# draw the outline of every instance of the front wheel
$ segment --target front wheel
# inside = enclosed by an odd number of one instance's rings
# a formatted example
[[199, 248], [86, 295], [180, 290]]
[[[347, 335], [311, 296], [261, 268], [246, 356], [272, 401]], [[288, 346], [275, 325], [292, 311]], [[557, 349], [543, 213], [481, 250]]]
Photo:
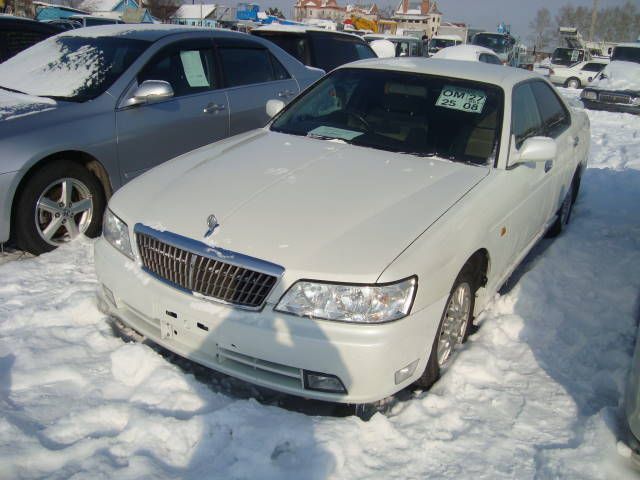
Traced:
[[36, 255], [49, 251], [83, 234], [93, 238], [100, 234], [102, 216], [105, 206], [105, 196], [100, 183], [94, 175], [82, 166], [71, 161], [59, 160], [49, 163], [35, 172], [26, 182], [14, 205], [14, 223], [17, 243], [20, 248]]
[[429, 388], [438, 380], [442, 368], [449, 364], [455, 352], [456, 346], [466, 342], [471, 328], [475, 303], [475, 298], [478, 282], [477, 274], [468, 266], [458, 276], [448, 298], [424, 373], [416, 382], [419, 387]]
[[567, 88], [576, 89], [577, 89], [581, 87], [581, 83], [579, 79], [575, 78], [571, 78], [567, 80], [566, 85]]

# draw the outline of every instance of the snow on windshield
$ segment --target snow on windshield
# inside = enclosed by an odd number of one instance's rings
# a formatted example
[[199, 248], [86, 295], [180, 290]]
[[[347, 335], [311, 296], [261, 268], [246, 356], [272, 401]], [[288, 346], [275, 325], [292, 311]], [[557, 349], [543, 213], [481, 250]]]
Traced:
[[104, 92], [147, 46], [147, 42], [122, 38], [103, 37], [93, 38], [66, 36], [57, 36], [44, 41], [24, 51], [0, 65], [0, 86], [9, 89], [36, 96], [58, 98], [67, 100], [80, 101], [91, 99]]

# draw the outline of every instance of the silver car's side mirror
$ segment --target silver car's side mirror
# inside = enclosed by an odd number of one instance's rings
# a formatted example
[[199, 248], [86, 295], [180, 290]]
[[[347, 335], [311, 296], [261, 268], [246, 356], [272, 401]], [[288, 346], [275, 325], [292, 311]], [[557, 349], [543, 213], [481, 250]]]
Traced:
[[129, 106], [155, 102], [167, 99], [173, 97], [174, 93], [173, 89], [170, 83], [162, 80], [146, 80], [136, 88], [131, 96], [126, 103]]
[[270, 119], [277, 114], [285, 107], [285, 103], [281, 100], [273, 99], [269, 99], [266, 104], [266, 112]]
[[557, 154], [557, 144], [555, 140], [548, 137], [537, 136], [526, 139], [517, 152], [513, 152], [509, 164], [510, 167], [514, 167], [515, 165], [533, 162], [546, 162], [554, 160]]

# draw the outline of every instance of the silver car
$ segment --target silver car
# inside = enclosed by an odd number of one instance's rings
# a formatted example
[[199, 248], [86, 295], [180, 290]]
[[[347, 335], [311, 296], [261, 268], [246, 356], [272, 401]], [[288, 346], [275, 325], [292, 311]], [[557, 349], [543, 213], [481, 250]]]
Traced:
[[80, 234], [98, 236], [106, 202], [114, 190], [152, 167], [188, 151], [245, 131], [263, 126], [268, 120], [265, 105], [269, 99], [289, 100], [321, 76], [324, 71], [306, 67], [271, 42], [237, 32], [162, 25], [115, 25], [70, 31], [46, 40], [24, 51], [0, 66], [0, 245], [12, 238], [20, 248], [39, 255]]

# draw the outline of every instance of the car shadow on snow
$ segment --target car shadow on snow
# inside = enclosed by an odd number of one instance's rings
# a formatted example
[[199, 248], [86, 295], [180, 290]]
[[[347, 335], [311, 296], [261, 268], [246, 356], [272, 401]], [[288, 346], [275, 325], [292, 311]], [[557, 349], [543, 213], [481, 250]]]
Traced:
[[539, 366], [572, 397], [579, 420], [573, 424], [570, 440], [563, 444], [545, 448], [576, 448], [585, 441], [585, 423], [588, 418], [599, 414], [615, 438], [620, 438], [624, 430], [624, 414], [621, 407], [628, 368], [631, 360], [640, 313], [640, 216], [636, 213], [640, 201], [640, 170], [589, 169], [584, 174], [580, 193], [568, 228], [555, 240], [543, 240], [516, 270], [500, 293], [516, 296], [512, 312], [524, 319], [519, 338], [528, 344]]

